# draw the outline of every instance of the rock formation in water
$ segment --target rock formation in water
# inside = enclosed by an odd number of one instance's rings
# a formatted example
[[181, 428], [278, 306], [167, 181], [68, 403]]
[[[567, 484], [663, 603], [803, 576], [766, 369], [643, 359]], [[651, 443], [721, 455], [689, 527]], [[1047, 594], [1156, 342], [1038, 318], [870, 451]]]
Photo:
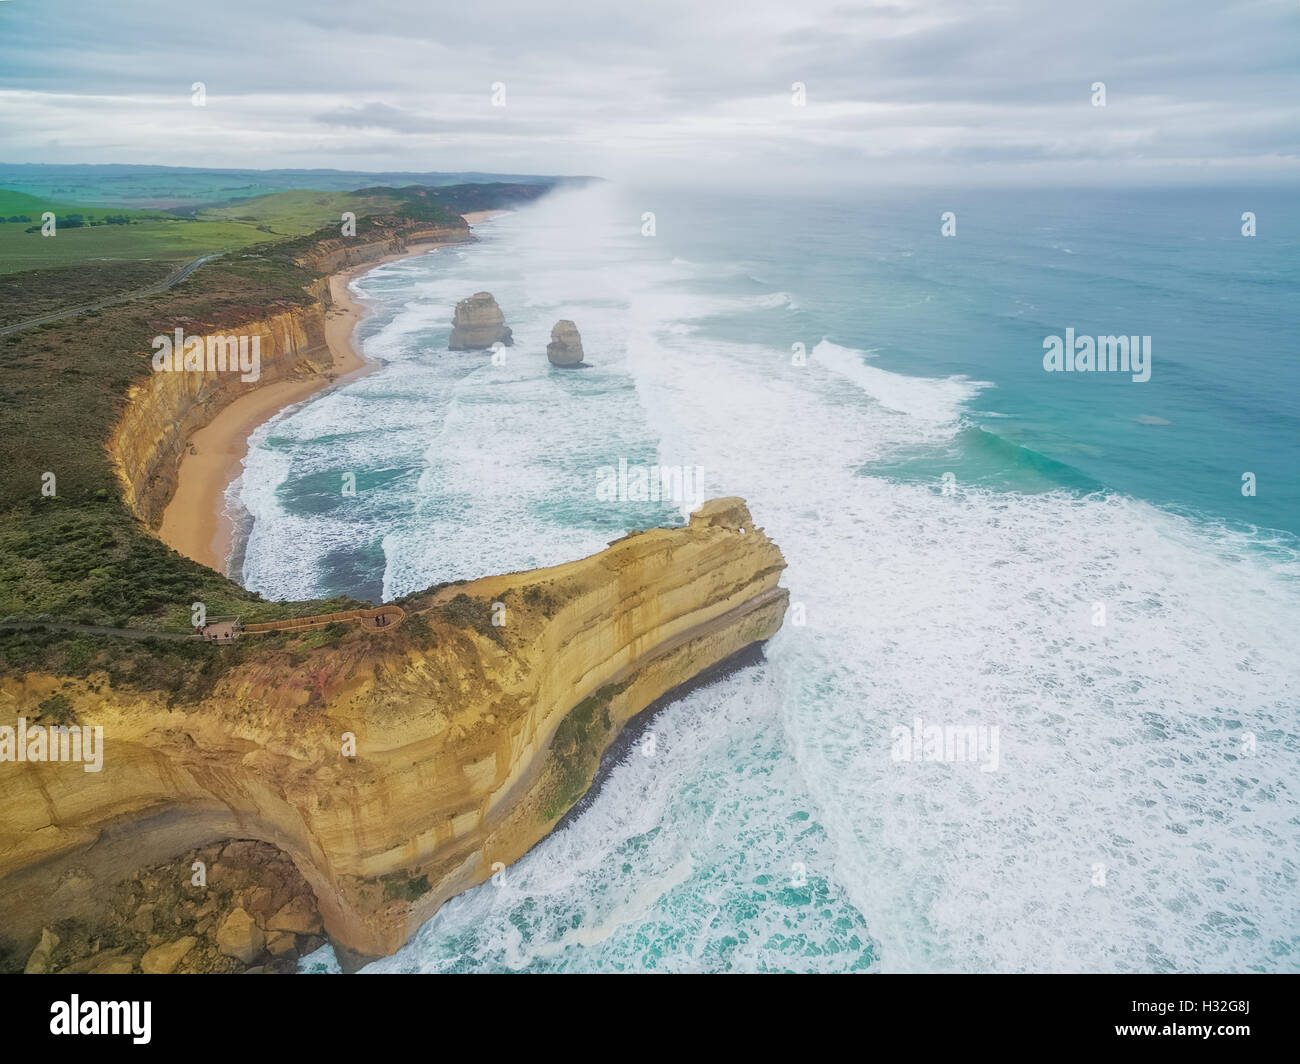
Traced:
[[480, 292], [459, 302], [456, 307], [453, 322], [453, 328], [448, 348], [453, 351], [487, 349], [499, 342], [509, 347], [513, 342], [511, 329], [504, 325], [504, 315], [492, 294], [488, 292]]
[[560, 320], [552, 327], [551, 340], [547, 348], [548, 360], [554, 365], [562, 367], [575, 367], [582, 363], [584, 355], [580, 336], [574, 322], [570, 320]]
[[[199, 702], [177, 706], [166, 692], [109, 684], [98, 672], [80, 678], [33, 673], [0, 678], [0, 726], [40, 717], [40, 703], [59, 691], [80, 725], [103, 728], [103, 771], [86, 772], [80, 764], [30, 761], [5, 765], [0, 777], [0, 907], [13, 951], [24, 957], [39, 949], [42, 932], [68, 917], [96, 921], [113, 886], [145, 866], [172, 862], [172, 874], [188, 883], [191, 851], [231, 838], [269, 842], [285, 852], [312, 888], [324, 927], [347, 964], [394, 951], [449, 898], [491, 877], [494, 864], [510, 865], [544, 837], [590, 786], [604, 753], [630, 718], [704, 673], [772, 636], [782, 623], [789, 592], [777, 586], [785, 561], [737, 497], [704, 503], [685, 527], [654, 529], [625, 536], [594, 556], [554, 567], [454, 584], [406, 605], [408, 619], [392, 633], [350, 630], [329, 645], [261, 646], [255, 634]], [[176, 924], [177, 935], [212, 933], [217, 954], [255, 966], [271, 947], [274, 926], [245, 905], [203, 933]], [[175, 958], [159, 954], [149, 964], [167, 965]]]

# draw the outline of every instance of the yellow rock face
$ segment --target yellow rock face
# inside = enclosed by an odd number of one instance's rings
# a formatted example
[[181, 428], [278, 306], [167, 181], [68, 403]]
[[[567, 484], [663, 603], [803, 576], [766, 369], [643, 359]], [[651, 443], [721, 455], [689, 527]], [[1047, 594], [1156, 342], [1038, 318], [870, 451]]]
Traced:
[[[126, 409], [108, 445], [118, 469], [126, 503], [145, 522], [155, 527], [176, 488], [176, 475], [187, 442], [195, 431], [210, 422], [216, 413], [250, 388], [236, 372], [158, 372], [130, 389]], [[230, 333], [260, 337], [260, 385], [290, 378], [320, 375], [328, 370], [332, 360], [325, 341], [325, 304], [319, 301], [308, 306], [288, 310], [229, 329]]]
[[[221, 410], [250, 389], [239, 373], [195, 370], [181, 373], [158, 372], [130, 389], [124, 413], [107, 445], [118, 469], [126, 505], [150, 526], [156, 528], [176, 488], [176, 476], [188, 440]], [[320, 377], [329, 371], [333, 360], [326, 343], [325, 322], [330, 303], [328, 280], [322, 279], [307, 288], [313, 302], [213, 332], [259, 338], [260, 374], [252, 388], [281, 380]], [[377, 260], [419, 244], [472, 241], [468, 228], [432, 228], [399, 232], [381, 241], [354, 243], [340, 239], [320, 242], [301, 261], [303, 265], [321, 272], [331, 272]]]
[[[442, 590], [393, 633], [356, 631], [293, 662], [259, 653], [250, 634], [246, 661], [223, 674], [211, 696], [196, 706], [169, 707], [164, 697], [112, 690], [101, 676], [74, 683], [35, 673], [0, 686], [0, 724], [13, 724], [57, 688], [70, 698], [82, 725], [103, 726], [103, 770], [92, 774], [76, 764], [5, 764], [0, 772], [0, 905], [11, 935], [33, 946], [42, 928], [62, 916], [94, 912], [97, 889], [140, 867], [221, 838], [263, 839], [287, 851], [315, 890], [326, 929], [336, 944], [363, 957], [392, 953], [450, 897], [492, 876], [494, 862], [509, 865], [543, 837], [589, 786], [602, 753], [632, 716], [703, 671], [776, 633], [789, 595], [776, 585], [785, 564], [778, 548], [755, 527], [742, 499], [706, 502], [687, 527], [634, 533], [591, 557], [549, 569], [490, 577]], [[503, 626], [490, 623], [495, 602], [504, 604]]]

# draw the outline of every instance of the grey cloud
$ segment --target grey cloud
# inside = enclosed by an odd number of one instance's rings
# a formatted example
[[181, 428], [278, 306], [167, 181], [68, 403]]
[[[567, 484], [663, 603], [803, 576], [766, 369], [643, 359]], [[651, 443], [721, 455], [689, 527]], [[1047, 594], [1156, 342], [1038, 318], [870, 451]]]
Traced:
[[360, 107], [341, 107], [329, 112], [315, 116], [316, 121], [329, 125], [357, 128], [370, 128], [387, 129], [402, 133], [413, 132], [438, 132], [439, 126], [436, 120], [381, 103], [373, 102]]
[[[751, 0], [743, 5], [654, 0], [625, 5], [599, 0], [500, 0], [489, 6], [398, 0], [304, 5], [288, 0], [231, 0], [188, 8], [182, 20], [170, 0], [138, 0], [116, 7], [109, 23], [91, 0], [68, 0], [60, 5], [0, 5], [0, 132], [10, 157], [40, 161], [51, 139], [61, 141], [60, 162], [81, 144], [81, 160], [163, 162], [179, 143], [215, 161], [222, 151], [275, 163], [317, 151], [320, 164], [348, 169], [354, 155], [393, 168], [422, 169], [432, 147], [447, 168], [497, 170], [524, 160], [532, 172], [681, 173], [684, 168], [718, 176], [833, 169], [848, 176], [907, 181], [968, 163], [970, 180], [1015, 178], [1026, 165], [1069, 173], [1078, 159], [1147, 177], [1178, 176], [1189, 162], [1228, 167], [1238, 159], [1269, 159], [1267, 176], [1296, 175], [1300, 120], [1297, 116], [1296, 11], [1281, 0], [1099, 0], [1076, 6], [1053, 0], [902, 0], [888, 4], [850, 4], [840, 0]], [[201, 122], [183, 112], [192, 80], [206, 81], [210, 100]], [[808, 84], [808, 107], [793, 114], [788, 93], [793, 80]], [[1092, 81], [1107, 82], [1108, 106], [1094, 110], [1089, 99]], [[507, 83], [509, 106], [489, 107], [492, 82]]]

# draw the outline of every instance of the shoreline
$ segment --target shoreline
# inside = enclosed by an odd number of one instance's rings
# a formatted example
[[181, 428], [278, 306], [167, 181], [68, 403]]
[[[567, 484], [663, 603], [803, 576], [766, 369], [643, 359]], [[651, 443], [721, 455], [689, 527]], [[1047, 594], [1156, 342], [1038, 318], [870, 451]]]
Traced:
[[[372, 309], [347, 289], [353, 278], [393, 261], [413, 257], [452, 243], [424, 244], [331, 274], [328, 279], [332, 305], [326, 312], [325, 335], [333, 364], [319, 376], [300, 380], [282, 380], [260, 386], [226, 406], [208, 423], [190, 436], [177, 475], [177, 488], [165, 509], [156, 535], [170, 548], [225, 575], [235, 544], [238, 528], [226, 510], [225, 495], [230, 484], [241, 475], [252, 432], [286, 409], [320, 393], [378, 370], [383, 362], [366, 358], [353, 344], [356, 328]], [[462, 216], [472, 226], [506, 211], [474, 211]]]

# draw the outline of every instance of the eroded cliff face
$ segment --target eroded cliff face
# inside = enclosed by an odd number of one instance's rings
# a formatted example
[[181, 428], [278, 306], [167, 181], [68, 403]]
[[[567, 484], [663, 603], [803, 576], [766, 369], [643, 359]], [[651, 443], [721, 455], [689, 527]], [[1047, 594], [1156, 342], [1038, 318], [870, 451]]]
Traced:
[[[589, 786], [603, 752], [629, 718], [708, 668], [777, 632], [789, 597], [776, 583], [785, 564], [778, 548], [753, 523], [742, 499], [705, 503], [686, 527], [633, 533], [597, 555], [550, 569], [486, 578], [442, 590], [401, 626], [405, 636], [353, 631], [336, 647], [318, 648], [290, 668], [251, 658], [223, 675], [211, 697], [196, 706], [170, 707], [163, 697], [112, 690], [101, 676], [73, 682], [33, 674], [0, 685], [0, 724], [12, 724], [57, 689], [71, 700], [80, 724], [104, 727], [104, 768], [91, 774], [76, 764], [6, 764], [0, 774], [0, 902], [11, 933], [30, 949], [42, 927], [63, 916], [92, 912], [104, 888], [138, 868], [229, 836], [269, 842], [287, 852], [315, 891], [327, 931], [346, 956], [365, 957], [392, 953], [451, 896], [491, 876], [494, 862], [509, 865], [543, 837]], [[491, 625], [491, 603], [503, 603], [505, 624]]]
[[[250, 390], [276, 381], [324, 376], [333, 364], [326, 342], [325, 317], [331, 305], [328, 281], [322, 278], [307, 289], [311, 302], [240, 323], [200, 330], [186, 322], [175, 322], [189, 335], [223, 334], [258, 338], [260, 367], [256, 380], [244, 380], [241, 373], [202, 369], [179, 372], [155, 372], [130, 388], [122, 417], [108, 443], [128, 506], [151, 527], [156, 529], [175, 490], [177, 474], [188, 439], [222, 409]], [[455, 243], [474, 239], [467, 225], [460, 227], [408, 228], [362, 243], [341, 238], [319, 242], [299, 258], [302, 265], [324, 274], [372, 262], [426, 243]]]
[[395, 232], [383, 239], [359, 242], [341, 237], [317, 243], [309, 253], [303, 255], [298, 261], [320, 273], [330, 273], [376, 261], [389, 255], [401, 253], [416, 245], [427, 243], [454, 243], [474, 240], [468, 224], [462, 221], [460, 226], [427, 226], [413, 229], [408, 222], [399, 232]]
[[157, 372], [129, 388], [126, 408], [109, 442], [127, 505], [150, 526], [156, 528], [176, 487], [176, 478], [188, 439], [198, 429], [209, 423], [217, 412], [251, 389], [280, 380], [325, 374], [333, 362], [325, 341], [325, 312], [329, 304], [328, 286], [323, 281], [311, 287], [315, 302], [224, 329], [223, 334], [258, 338], [260, 370], [257, 381], [243, 381], [239, 372], [195, 370], [180, 372]]

